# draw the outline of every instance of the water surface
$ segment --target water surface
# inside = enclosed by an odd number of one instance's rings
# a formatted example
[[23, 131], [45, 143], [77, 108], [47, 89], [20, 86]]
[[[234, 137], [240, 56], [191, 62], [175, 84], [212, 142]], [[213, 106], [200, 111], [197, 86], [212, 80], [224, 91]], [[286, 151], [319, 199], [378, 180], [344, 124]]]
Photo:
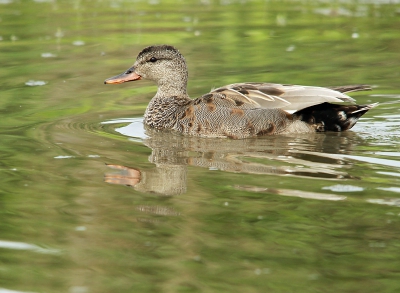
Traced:
[[[400, 191], [400, 101], [399, 78], [400, 26], [398, 1], [129, 1], [10, 1], [0, 1], [1, 90], [0, 95], [0, 292], [398, 292], [400, 285], [399, 267]], [[151, 82], [142, 81], [114, 86], [102, 84], [104, 79], [117, 74], [130, 67], [138, 53], [144, 46], [162, 43], [174, 45], [185, 55], [190, 70], [189, 93], [194, 98], [214, 88], [234, 82], [256, 81], [329, 86], [364, 83], [373, 85], [373, 91], [353, 94], [360, 104], [378, 102], [380, 106], [367, 113], [350, 132], [278, 136], [239, 140], [194, 138], [144, 129], [142, 122], [143, 113], [156, 88]]]

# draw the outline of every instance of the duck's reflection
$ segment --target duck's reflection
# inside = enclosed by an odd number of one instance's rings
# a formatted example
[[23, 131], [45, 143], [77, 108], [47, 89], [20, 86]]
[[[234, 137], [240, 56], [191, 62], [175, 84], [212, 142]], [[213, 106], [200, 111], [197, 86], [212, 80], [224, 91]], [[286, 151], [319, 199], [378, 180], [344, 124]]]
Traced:
[[109, 173], [105, 175], [105, 182], [113, 184], [119, 184], [133, 187], [137, 190], [143, 192], [157, 193], [163, 195], [174, 195], [181, 194], [186, 192], [186, 167], [183, 165], [170, 165], [158, 164], [156, 168], [150, 170], [142, 171], [135, 168], [118, 165], [109, 165], [107, 166], [120, 172], [118, 173]]
[[[211, 170], [219, 170], [239, 173], [310, 177], [328, 179], [347, 179], [354, 178], [345, 171], [350, 167], [349, 163], [329, 154], [344, 154], [351, 150], [357, 138], [353, 132], [338, 133], [279, 136], [272, 136], [253, 139], [236, 140], [215, 138], [211, 139], [204, 138], [183, 136], [172, 132], [162, 132], [146, 128], [145, 132], [147, 136], [143, 141], [145, 145], [152, 149], [152, 153], [149, 157], [149, 161], [155, 164], [155, 168], [148, 170], [140, 170], [134, 167], [115, 165], [107, 165], [111, 168], [118, 171], [105, 175], [105, 181], [114, 184], [121, 184], [131, 186], [140, 192], [148, 192], [166, 195], [178, 195], [186, 192], [187, 166], [194, 166], [207, 168]], [[240, 186], [237, 188], [249, 188]]]

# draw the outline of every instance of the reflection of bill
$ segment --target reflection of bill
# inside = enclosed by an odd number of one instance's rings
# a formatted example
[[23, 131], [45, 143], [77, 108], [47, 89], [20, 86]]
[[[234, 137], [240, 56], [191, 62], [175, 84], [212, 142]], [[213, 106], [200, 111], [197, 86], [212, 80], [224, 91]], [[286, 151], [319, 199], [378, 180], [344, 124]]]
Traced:
[[117, 184], [129, 186], [140, 192], [153, 193], [164, 195], [178, 195], [186, 192], [186, 166], [178, 165], [179, 166], [165, 165], [161, 165], [155, 168], [148, 170], [143, 170], [141, 171], [135, 168], [132, 168], [119, 165], [106, 165], [110, 168], [118, 171], [118, 173], [109, 173], [105, 174], [105, 182], [113, 184]]
[[[109, 173], [105, 174], [105, 182], [112, 184], [117, 184], [129, 186], [143, 192], [155, 192], [162, 195], [168, 195], [171, 193], [175, 195], [179, 194], [179, 191], [174, 188], [171, 190], [166, 190], [168, 183], [165, 187], [159, 188], [156, 192], [157, 185], [152, 184], [155, 180], [146, 181], [146, 176], [153, 176], [150, 178], [158, 180], [159, 178], [155, 172], [143, 172], [146, 175], [142, 177], [142, 172], [139, 170], [135, 168], [131, 168], [119, 165], [108, 164], [107, 166], [110, 168], [118, 171], [118, 173]], [[161, 216], [179, 216], [180, 213], [169, 207], [158, 205], [154, 206], [150, 205], [137, 205], [136, 208], [137, 210], [146, 214], [149, 214]], [[154, 218], [138, 217], [137, 221], [141, 222], [145, 222], [156, 223], [160, 221]]]
[[110, 168], [115, 169], [120, 171], [120, 174], [106, 174], [105, 177], [105, 182], [113, 184], [118, 184], [123, 185], [130, 186], [134, 187], [137, 183], [139, 183], [141, 178], [141, 174], [140, 170], [123, 166], [117, 165], [108, 164], [107, 166]]

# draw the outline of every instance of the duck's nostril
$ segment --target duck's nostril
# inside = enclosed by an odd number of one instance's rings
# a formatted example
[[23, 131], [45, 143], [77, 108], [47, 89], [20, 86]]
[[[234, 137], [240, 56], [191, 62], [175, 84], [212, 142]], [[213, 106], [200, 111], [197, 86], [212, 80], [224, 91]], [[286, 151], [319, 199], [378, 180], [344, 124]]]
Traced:
[[125, 73], [126, 74], [130, 74], [134, 71], [132, 69], [128, 69]]

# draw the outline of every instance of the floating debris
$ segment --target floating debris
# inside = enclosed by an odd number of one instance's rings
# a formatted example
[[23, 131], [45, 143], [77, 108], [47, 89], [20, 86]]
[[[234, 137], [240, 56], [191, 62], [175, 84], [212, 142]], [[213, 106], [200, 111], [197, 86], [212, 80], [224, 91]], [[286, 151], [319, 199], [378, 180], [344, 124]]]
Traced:
[[0, 293], [34, 293], [36, 292], [26, 291], [19, 291], [13, 290], [2, 288], [0, 288]]
[[276, 18], [276, 24], [279, 26], [286, 26], [287, 22], [286, 16], [282, 14], [278, 14]]
[[398, 198], [388, 198], [384, 199], [368, 199], [367, 202], [377, 204], [393, 206], [400, 207], [400, 199]]
[[25, 85], [30, 86], [42, 86], [48, 83], [44, 81], [40, 81], [30, 80], [29, 81], [25, 83]]
[[57, 254], [61, 251], [60, 250], [43, 248], [36, 245], [22, 242], [8, 241], [4, 240], [0, 240], [0, 248], [8, 249], [21, 250], [28, 250], [40, 253], [49, 254]]
[[294, 45], [290, 45], [290, 46], [286, 48], [287, 53], [288, 52], [291, 52], [295, 50], [296, 47]]
[[42, 52], [41, 57], [46, 58], [50, 58], [57, 57], [57, 55], [54, 55], [56, 54], [45, 52], [47, 53], [43, 53]]
[[72, 44], [76, 46], [81, 46], [85, 45], [85, 42], [80, 40], [77, 40], [72, 43]]
[[58, 28], [55, 34], [56, 39], [57, 38], [61, 38], [65, 36], [64, 35], [63, 31], [59, 28]]
[[321, 188], [325, 190], [330, 190], [336, 192], [354, 192], [363, 191], [364, 189], [364, 188], [356, 186], [349, 185], [345, 185], [337, 184], [339, 185], [328, 186]]
[[85, 293], [89, 292], [88, 288], [84, 286], [73, 286], [69, 288], [69, 292], [72, 293]]
[[385, 187], [387, 188], [383, 187], [378, 187], [380, 188], [376, 188], [381, 190], [393, 192], [400, 193], [400, 188], [398, 187]]
[[57, 159], [65, 159], [74, 158], [74, 156], [57, 156], [53, 158]]

